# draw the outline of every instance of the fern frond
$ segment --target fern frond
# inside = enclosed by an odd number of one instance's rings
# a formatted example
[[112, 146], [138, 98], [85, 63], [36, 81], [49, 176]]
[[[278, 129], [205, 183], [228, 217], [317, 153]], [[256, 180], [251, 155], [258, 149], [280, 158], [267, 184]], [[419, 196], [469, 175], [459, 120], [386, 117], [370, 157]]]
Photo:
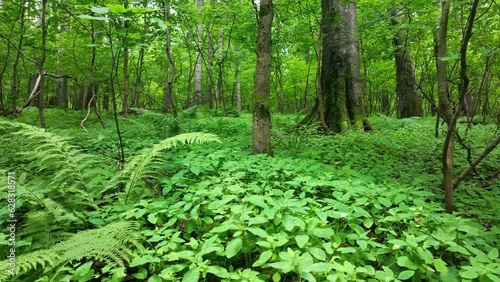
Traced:
[[[81, 152], [76, 146], [69, 144], [69, 138], [65, 138], [36, 127], [25, 124], [10, 121], [0, 120], [0, 131], [5, 131], [19, 143], [25, 144], [22, 152], [18, 152], [19, 156], [23, 156], [24, 159], [31, 162], [30, 166], [35, 166], [37, 171], [43, 171], [45, 175], [45, 179], [51, 179], [47, 185], [56, 194], [49, 195], [57, 200], [68, 201], [68, 197], [64, 197], [65, 193], [70, 193], [73, 195], [72, 202], [79, 198], [77, 202], [92, 205], [92, 198], [88, 194], [88, 188], [89, 179], [98, 178], [98, 175], [90, 175], [86, 170], [92, 167], [91, 162], [95, 161], [95, 157]], [[93, 170], [94, 174], [99, 171]]]
[[[108, 263], [114, 266], [124, 266], [124, 262], [129, 262], [133, 252], [128, 247], [133, 246], [142, 252], [143, 248], [138, 242], [137, 227], [135, 223], [123, 221], [109, 224], [101, 228], [83, 231], [77, 233], [73, 235], [68, 239], [55, 245], [49, 249], [45, 249], [22, 255], [16, 258], [16, 272], [19, 277], [41, 267], [45, 273], [52, 271], [57, 267], [66, 263], [84, 258], [91, 258]], [[9, 278], [8, 271], [8, 260], [0, 261], [0, 281], [5, 281]]]
[[160, 152], [180, 145], [193, 144], [198, 144], [212, 142], [221, 142], [219, 138], [215, 135], [206, 133], [197, 132], [193, 133], [187, 133], [178, 135], [164, 140], [143, 151], [138, 155], [132, 158], [125, 167], [112, 178], [106, 190], [114, 188], [118, 183], [125, 183], [125, 191], [126, 195], [125, 202], [126, 203], [130, 195], [135, 189], [139, 182], [146, 177], [154, 178], [158, 174], [154, 169], [157, 164]]

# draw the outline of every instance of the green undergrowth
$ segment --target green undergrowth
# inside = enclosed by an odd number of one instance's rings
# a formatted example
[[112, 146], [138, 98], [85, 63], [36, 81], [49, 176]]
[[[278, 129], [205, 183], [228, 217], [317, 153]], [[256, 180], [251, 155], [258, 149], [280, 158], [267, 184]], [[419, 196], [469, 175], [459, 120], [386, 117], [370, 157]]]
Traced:
[[[440, 154], [443, 137], [434, 138], [434, 119], [397, 120], [381, 116], [371, 117], [375, 131], [325, 136], [318, 134], [318, 124], [296, 129], [297, 116], [273, 116], [273, 133], [274, 157], [251, 155], [251, 115], [243, 114], [238, 117], [223, 117], [201, 109], [191, 109], [174, 118], [164, 114], [145, 111], [126, 120], [120, 118], [126, 157], [126, 164], [119, 163], [119, 148], [111, 113], [103, 113], [107, 126], [104, 130], [95, 116], [90, 118], [85, 133], [79, 127], [82, 113], [49, 110], [47, 114], [48, 132], [40, 131], [23, 123], [37, 125], [36, 112], [25, 112], [18, 122], [0, 120], [2, 182], [7, 183], [7, 171], [16, 171], [18, 195], [16, 205], [19, 230], [16, 251], [19, 274], [12, 281], [341, 281], [500, 281], [498, 202], [500, 188], [495, 174], [500, 166], [500, 151], [496, 149], [459, 188], [456, 195], [456, 212], [452, 215], [444, 213], [440, 171]], [[470, 132], [460, 133], [476, 155], [497, 134], [495, 125], [475, 125]], [[467, 167], [465, 151], [456, 149], [456, 169]], [[9, 251], [8, 231], [3, 230], [0, 251], [5, 259]], [[2, 260], [0, 280], [7, 279], [8, 263]], [[5, 208], [0, 211], [2, 222], [9, 217]], [[5, 192], [0, 197], [6, 203]]]

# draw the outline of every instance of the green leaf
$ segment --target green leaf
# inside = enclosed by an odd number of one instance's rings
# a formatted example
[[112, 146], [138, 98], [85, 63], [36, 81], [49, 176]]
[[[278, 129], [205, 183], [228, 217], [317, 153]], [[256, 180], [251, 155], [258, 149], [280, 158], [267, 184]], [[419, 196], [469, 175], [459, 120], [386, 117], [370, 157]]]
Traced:
[[468, 279], [474, 279], [479, 277], [478, 273], [474, 272], [476, 271], [470, 270], [465, 270], [467, 271], [463, 271], [458, 274], [463, 278]]
[[108, 7], [110, 12], [113, 13], [118, 13], [122, 14], [127, 12], [127, 10], [123, 5], [119, 4], [107, 4], [106, 6]]
[[198, 176], [200, 174], [201, 170], [201, 169], [195, 166], [191, 166], [190, 169], [190, 170], [194, 175]]
[[256, 195], [250, 195], [252, 196], [248, 196], [243, 199], [244, 202], [249, 202], [254, 205], [263, 208], [268, 208], [268, 206], [265, 201], [265, 197], [264, 196]]
[[162, 282], [162, 279], [156, 274], [152, 276], [148, 279], [148, 282]]
[[195, 220], [192, 219], [188, 221], [185, 225], [185, 229], [187, 233], [191, 233], [195, 230], [196, 224]]
[[493, 248], [488, 254], [489, 259], [493, 261], [494, 260], [498, 258], [499, 256], [499, 252], [497, 248]]
[[296, 243], [299, 248], [303, 248], [307, 243], [308, 242], [310, 237], [307, 235], [297, 235], [295, 238]]
[[334, 235], [334, 231], [330, 228], [315, 228], [312, 230], [312, 234], [318, 237], [323, 238], [329, 238]]
[[130, 267], [134, 267], [146, 264], [147, 263], [151, 262], [150, 258], [145, 256], [146, 257], [140, 257], [134, 258], [132, 262], [130, 263]]
[[406, 256], [402, 256], [397, 258], [397, 264], [400, 266], [405, 267], [412, 270], [416, 270], [418, 269], [418, 265], [413, 262]]
[[158, 219], [156, 214], [154, 213], [150, 214], [147, 217], [148, 221], [153, 224], [156, 224]]
[[414, 275], [415, 271], [409, 270], [405, 270], [407, 271], [403, 271], [398, 275], [398, 279], [403, 280], [409, 279], [410, 278]]
[[372, 227], [374, 222], [372, 218], [365, 218], [363, 221], [363, 225], [367, 228], [371, 228]]
[[388, 208], [392, 206], [392, 204], [390, 200], [386, 198], [382, 197], [378, 197], [378, 199], [377, 199], [379, 203], [380, 203], [386, 207]]
[[109, 20], [105, 17], [97, 17], [89, 15], [80, 15], [77, 17], [84, 19], [97, 20], [102, 21]]
[[255, 267], [259, 267], [263, 265], [271, 258], [273, 254], [271, 250], [267, 250], [267, 251], [262, 252], [259, 258], [252, 266]]
[[224, 267], [218, 266], [209, 266], [207, 270], [208, 273], [211, 273], [218, 277], [223, 278], [227, 278], [229, 277], [229, 273], [228, 272]]
[[379, 279], [383, 281], [391, 281], [394, 279], [394, 275], [393, 271], [389, 268], [385, 266], [382, 267], [384, 271], [376, 271], [375, 276], [375, 278]]
[[445, 275], [448, 273], [448, 267], [447, 269], [446, 264], [442, 259], [438, 258], [436, 260], [435, 258], [433, 263], [436, 270]]
[[264, 238], [268, 238], [269, 236], [267, 232], [260, 228], [256, 227], [250, 227], [246, 230], [257, 236]]
[[148, 273], [146, 269], [141, 267], [138, 272], [132, 274], [132, 276], [138, 279], [145, 279], [147, 277]]
[[92, 7], [90, 8], [91, 12], [98, 14], [107, 14], [109, 10], [109, 8], [105, 7]]
[[235, 238], [229, 242], [226, 248], [226, 256], [227, 258], [231, 258], [233, 257], [241, 251], [242, 247], [242, 240], [240, 237], [236, 237], [238, 238]]
[[183, 278], [182, 281], [183, 282], [199, 282], [200, 272], [197, 266], [193, 267], [195, 268], [192, 268], [185, 273]]
[[321, 261], [325, 261], [326, 259], [326, 254], [324, 250], [320, 248], [314, 247], [312, 247], [308, 249], [309, 252], [312, 256]]

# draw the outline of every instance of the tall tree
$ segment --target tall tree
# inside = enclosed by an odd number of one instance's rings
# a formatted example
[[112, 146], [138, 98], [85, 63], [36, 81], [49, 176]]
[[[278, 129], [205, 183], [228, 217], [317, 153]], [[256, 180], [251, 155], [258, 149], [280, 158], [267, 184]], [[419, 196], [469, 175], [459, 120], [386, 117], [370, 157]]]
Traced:
[[342, 132], [351, 127], [363, 128], [363, 125], [368, 126], [368, 121], [364, 117], [362, 95], [362, 90], [360, 68], [359, 45], [357, 35], [357, 26], [356, 5], [355, 1], [331, 0], [322, 0], [322, 9], [321, 32], [323, 34], [322, 41], [322, 54], [320, 80], [320, 94], [318, 98], [322, 100], [317, 107], [324, 106], [320, 111], [324, 111], [324, 123], [328, 129], [338, 132]]
[[[272, 48], [271, 35], [271, 30], [273, 18], [273, 4], [272, 0], [260, 0], [258, 7], [257, 45], [256, 47], [257, 57], [256, 68], [254, 78], [254, 99], [253, 122], [253, 153], [258, 154], [264, 153], [272, 156], [271, 137], [270, 91], [271, 63], [271, 52]], [[257, 5], [254, 1], [254, 6], [257, 7]]]
[[40, 122], [41, 128], [45, 128], [46, 126], [44, 114], [44, 95], [45, 83], [44, 66], [46, 58], [46, 53], [47, 48], [46, 44], [47, 34], [47, 25], [46, 21], [47, 13], [47, 0], [42, 0], [42, 8], [40, 17], [41, 21], [42, 36], [41, 41], [41, 54], [40, 58], [38, 62], [38, 70], [40, 77], [39, 91], [38, 98], [38, 105]]
[[391, 12], [392, 16], [391, 23], [398, 29], [393, 38], [395, 63], [396, 65], [396, 84], [397, 106], [397, 114], [398, 118], [406, 118], [414, 116], [422, 116], [422, 100], [417, 91], [416, 77], [410, 56], [409, 50], [407, 49], [408, 31], [404, 28], [399, 28], [399, 27], [403, 13], [401, 8], [393, 8]]
[[[173, 89], [173, 84], [175, 77], [176, 68], [175, 61], [172, 54], [171, 49], [171, 34], [170, 29], [167, 24], [165, 28], [165, 34], [166, 38], [165, 47], [165, 51], [169, 66], [169, 72], [167, 75], [166, 84], [164, 88], [164, 105], [163, 109], [165, 110], [171, 107], [172, 108], [172, 112], [175, 118], [177, 115], [177, 106], [175, 97]], [[163, 0], [162, 5], [163, 5], [164, 21], [168, 22], [170, 14], [170, 1]]]
[[[196, 61], [194, 77], [194, 105], [200, 105], [202, 100], [202, 53], [201, 53], [203, 49], [202, 46], [203, 26], [202, 22], [197, 25], [197, 35], [198, 45], [196, 57]], [[198, 9], [202, 9], [204, 5], [204, 0], [197, 0], [197, 5]]]

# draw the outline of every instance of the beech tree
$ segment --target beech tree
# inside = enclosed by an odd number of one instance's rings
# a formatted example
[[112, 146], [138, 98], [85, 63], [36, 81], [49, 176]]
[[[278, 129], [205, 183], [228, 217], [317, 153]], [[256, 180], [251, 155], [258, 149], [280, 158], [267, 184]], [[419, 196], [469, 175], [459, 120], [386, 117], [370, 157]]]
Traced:
[[356, 5], [355, 1], [329, 0], [322, 0], [321, 37], [321, 62], [317, 102], [311, 113], [303, 122], [310, 122], [319, 116], [324, 131], [342, 132], [352, 127], [357, 128], [370, 127], [364, 116], [360, 67], [359, 46], [357, 34], [357, 26]]

